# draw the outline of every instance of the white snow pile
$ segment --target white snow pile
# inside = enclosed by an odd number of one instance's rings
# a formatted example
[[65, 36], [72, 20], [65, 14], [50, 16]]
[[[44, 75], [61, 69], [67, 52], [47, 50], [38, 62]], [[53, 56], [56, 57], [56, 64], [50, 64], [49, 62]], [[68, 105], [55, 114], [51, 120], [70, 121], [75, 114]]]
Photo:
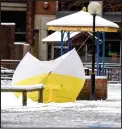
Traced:
[[14, 71], [15, 70], [5, 68], [3, 67], [1, 67], [1, 74], [7, 74], [12, 73], [13, 75]]
[[14, 70], [1, 70], [1, 73], [4, 74], [9, 74], [9, 73], [13, 74], [14, 72]]

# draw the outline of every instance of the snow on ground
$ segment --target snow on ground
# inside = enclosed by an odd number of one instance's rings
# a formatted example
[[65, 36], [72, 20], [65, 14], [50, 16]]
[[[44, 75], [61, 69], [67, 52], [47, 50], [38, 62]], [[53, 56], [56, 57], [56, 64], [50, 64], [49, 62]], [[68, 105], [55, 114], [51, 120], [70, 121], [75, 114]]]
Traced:
[[[93, 127], [121, 127], [121, 84], [109, 84], [108, 87], [108, 99], [103, 101], [104, 100], [94, 101], [76, 101], [75, 103], [71, 102], [67, 103], [56, 103], [42, 104], [44, 103], [39, 104], [28, 99], [28, 106], [22, 106], [22, 98], [17, 99], [13, 93], [1, 93], [1, 123], [2, 127], [80, 127], [84, 127], [88, 128]], [[2, 87], [11, 83], [11, 81], [2, 81]]]

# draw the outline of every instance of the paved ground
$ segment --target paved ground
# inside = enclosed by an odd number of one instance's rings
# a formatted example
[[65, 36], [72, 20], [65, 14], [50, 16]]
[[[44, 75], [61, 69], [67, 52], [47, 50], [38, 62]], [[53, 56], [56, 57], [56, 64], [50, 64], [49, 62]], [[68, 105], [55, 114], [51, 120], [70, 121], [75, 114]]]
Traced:
[[[74, 103], [70, 103], [58, 104], [54, 103], [46, 104], [41, 104], [33, 103], [27, 106], [28, 107], [18, 106], [6, 106], [2, 102], [1, 119], [1, 123], [2, 127], [121, 127], [121, 85], [113, 84], [115, 85], [109, 85], [108, 88], [108, 99], [105, 101], [77, 101]], [[4, 96], [1, 100], [6, 98]], [[11, 100], [10, 97], [6, 99], [7, 99]]]

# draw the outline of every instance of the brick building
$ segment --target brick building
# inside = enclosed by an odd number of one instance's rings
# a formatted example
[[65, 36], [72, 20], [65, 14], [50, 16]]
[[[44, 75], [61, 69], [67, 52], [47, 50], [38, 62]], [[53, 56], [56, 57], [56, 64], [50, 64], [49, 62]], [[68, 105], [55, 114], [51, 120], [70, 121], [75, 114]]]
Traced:
[[[42, 39], [44, 38], [52, 32], [47, 30], [46, 22], [47, 24], [47, 22], [66, 15], [71, 14], [82, 9], [83, 6], [87, 7], [89, 3], [89, 1], [88, 0], [67, 2], [47, 1], [48, 2], [43, 1], [15, 0], [2, 0], [1, 7], [1, 18], [2, 22], [13, 22], [16, 24], [15, 27], [15, 42], [25, 42], [31, 46], [31, 52], [38, 58], [42, 60], [47, 60], [48, 58], [48, 46], [45, 42], [45, 44], [42, 43]], [[119, 0], [114, 1], [116, 0], [107, 1], [109, 0], [105, 0], [103, 1], [99, 1], [103, 8], [102, 11], [101, 15], [102, 17], [117, 23], [119, 26], [121, 22], [121, 1]], [[121, 45], [121, 41], [120, 32], [116, 33], [118, 34], [109, 33], [105, 34], [107, 35], [106, 48], [111, 44], [113, 50], [112, 51], [117, 53], [118, 58], [120, 58]], [[108, 53], [108, 49], [107, 49], [106, 49], [106, 53]], [[110, 57], [112, 56], [106, 55], [106, 57]], [[118, 47], [115, 47], [115, 43], [116, 45]], [[120, 26], [120, 30], [121, 32], [121, 28]]]
[[30, 51], [37, 57], [42, 60], [46, 60], [47, 52], [47, 48], [46, 44], [42, 44], [41, 41], [42, 38], [46, 37], [48, 33], [46, 24], [47, 22], [56, 18], [56, 2], [54, 1], [49, 2], [39, 1], [35, 1], [17, 0], [2, 0], [1, 5], [1, 21], [5, 23], [15, 23], [15, 43], [18, 42], [21, 44], [25, 43], [30, 45], [31, 46], [31, 50]]

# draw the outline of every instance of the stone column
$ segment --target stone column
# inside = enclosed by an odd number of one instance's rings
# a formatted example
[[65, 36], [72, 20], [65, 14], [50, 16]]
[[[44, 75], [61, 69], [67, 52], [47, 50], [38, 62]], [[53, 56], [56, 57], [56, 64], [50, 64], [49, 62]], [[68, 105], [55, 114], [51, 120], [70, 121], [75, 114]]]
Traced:
[[34, 26], [34, 30], [39, 34], [37, 35], [39, 36], [35, 37], [36, 45], [39, 47], [35, 47], [35, 51], [38, 51], [38, 59], [43, 60], [47, 60], [48, 58], [48, 47], [47, 43], [43, 43], [42, 40], [43, 38], [47, 37], [48, 33], [48, 28], [47, 23], [52, 20], [56, 19], [56, 3], [57, 2], [53, 1], [48, 2], [49, 6], [46, 10], [44, 7], [44, 1], [36, 1], [35, 4], [35, 11]]
[[32, 46], [33, 44], [33, 23], [34, 19], [33, 16], [34, 18], [33, 9], [34, 9], [33, 6], [33, 2], [29, 0], [27, 1], [27, 5], [26, 18], [26, 42]]

